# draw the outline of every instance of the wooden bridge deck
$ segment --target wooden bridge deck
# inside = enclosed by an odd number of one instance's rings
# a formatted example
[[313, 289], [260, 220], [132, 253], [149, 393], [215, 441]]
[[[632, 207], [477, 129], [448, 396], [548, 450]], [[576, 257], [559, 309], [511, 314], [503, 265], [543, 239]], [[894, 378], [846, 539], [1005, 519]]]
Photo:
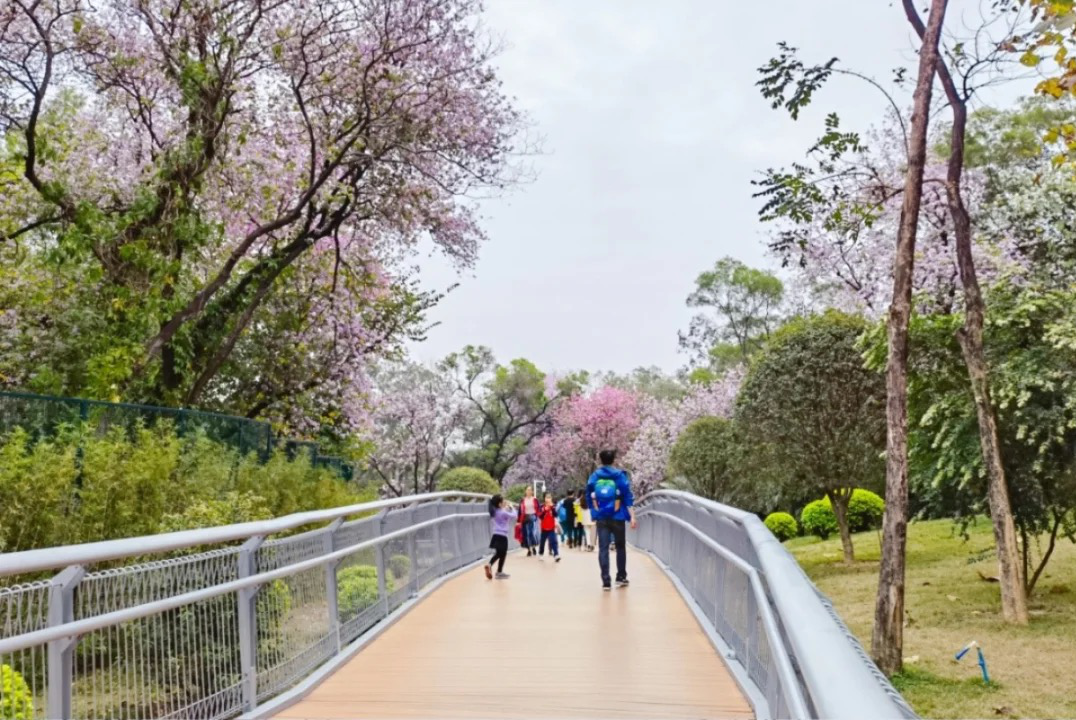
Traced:
[[276, 717], [290, 720], [394, 717], [585, 718], [746, 718], [754, 716], [741, 691], [671, 582], [647, 556], [633, 551], [629, 557], [630, 588], [601, 592], [596, 553], [566, 550], [561, 563], [510, 554], [505, 569], [512, 579], [488, 582], [478, 568], [445, 584], [299, 702]]

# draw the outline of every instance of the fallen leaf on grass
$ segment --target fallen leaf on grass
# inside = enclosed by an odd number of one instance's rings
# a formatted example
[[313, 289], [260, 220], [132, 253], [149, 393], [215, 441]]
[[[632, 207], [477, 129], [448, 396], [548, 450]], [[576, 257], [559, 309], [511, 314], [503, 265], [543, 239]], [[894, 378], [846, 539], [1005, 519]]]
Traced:
[[1001, 716], [1015, 716], [1016, 712], [1013, 708], [1006, 706], [1000, 706], [994, 708], [994, 714]]
[[946, 596], [949, 601], [954, 602], [960, 599], [956, 596], [951, 594]]
[[998, 576], [990, 576], [986, 575], [981, 571], [977, 571], [978, 574], [981, 580], [985, 582], [997, 583], [1001, 581]]

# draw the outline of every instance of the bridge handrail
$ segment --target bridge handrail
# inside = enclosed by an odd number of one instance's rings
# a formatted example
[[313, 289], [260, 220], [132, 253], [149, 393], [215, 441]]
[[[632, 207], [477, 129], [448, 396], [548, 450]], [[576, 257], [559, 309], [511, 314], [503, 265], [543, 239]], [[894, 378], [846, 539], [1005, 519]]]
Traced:
[[[44, 700], [45, 717], [79, 718], [100, 716], [98, 701], [115, 704], [106, 716], [202, 717], [223, 718], [250, 711], [300, 682], [323, 663], [342, 658], [344, 650], [430, 584], [479, 560], [488, 549], [489, 519], [484, 494], [446, 491], [294, 514], [277, 519], [95, 543], [0, 555], [0, 619], [0, 663], [23, 679], [32, 698]], [[50, 568], [63, 568], [47, 579], [29, 579]], [[273, 538], [274, 534], [316, 525], [313, 530]]]
[[91, 632], [242, 590], [257, 588], [275, 580], [285, 578], [307, 570], [323, 566], [345, 558], [364, 549], [372, 548], [444, 522], [461, 518], [488, 517], [486, 512], [465, 514], [459, 513], [443, 516], [407, 527], [327, 554], [229, 582], [222, 583], [163, 599], [15, 636], [0, 638], [0, 655], [12, 653], [37, 645], [42, 645], [53, 641], [85, 635]]
[[151, 535], [0, 554], [0, 577], [32, 573], [75, 565], [83, 565], [168, 552], [198, 546], [219, 544], [280, 533], [299, 527], [385, 509], [454, 498], [487, 500], [489, 496], [480, 493], [444, 491], [362, 503], [334, 508], [297, 513], [272, 519]]
[[787, 642], [782, 644], [799, 673], [806, 696], [813, 707], [813, 716], [824, 718], [915, 718], [914, 712], [872, 661], [798, 563], [756, 515], [684, 492], [673, 490], [655, 490], [639, 500], [640, 510], [656, 500], [671, 500], [700, 508], [739, 527], [747, 544], [738, 554], [732, 547], [725, 550], [756, 570], [761, 577], [766, 596]]

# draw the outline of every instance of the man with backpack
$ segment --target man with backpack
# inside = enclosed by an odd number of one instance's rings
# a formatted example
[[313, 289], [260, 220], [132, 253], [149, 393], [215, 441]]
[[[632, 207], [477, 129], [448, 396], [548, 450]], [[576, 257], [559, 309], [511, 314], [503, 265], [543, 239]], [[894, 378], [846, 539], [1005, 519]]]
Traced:
[[629, 583], [627, 576], [626, 523], [630, 522], [632, 529], [636, 527], [633, 504], [633, 497], [627, 475], [623, 470], [613, 467], [616, 457], [616, 450], [604, 450], [599, 453], [600, 466], [589, 478], [584, 501], [597, 525], [599, 559], [603, 588], [606, 592], [612, 588], [609, 563], [609, 547], [611, 542], [615, 543], [617, 571], [615, 579], [618, 587], [627, 587]]

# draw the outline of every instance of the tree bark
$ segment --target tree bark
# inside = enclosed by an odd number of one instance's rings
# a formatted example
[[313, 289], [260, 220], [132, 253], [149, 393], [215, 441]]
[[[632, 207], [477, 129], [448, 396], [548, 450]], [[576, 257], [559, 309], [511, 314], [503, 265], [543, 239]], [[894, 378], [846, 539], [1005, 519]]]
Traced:
[[848, 508], [852, 489], [831, 491], [827, 493], [838, 524], [839, 532], [842, 544], [844, 563], [853, 564], [855, 560], [854, 555], [854, 550], [848, 518]]
[[[998, 559], [1003, 617], [1010, 623], [1024, 624], [1028, 622], [1027, 594], [1014, 517], [1012, 512], [998, 435], [996, 413], [991, 397], [988, 365], [985, 356], [983, 336], [985, 320], [985, 305], [977, 276], [972, 249], [971, 220], [963, 199], [961, 183], [964, 166], [967, 113], [965, 98], [958, 90], [943, 58], [937, 61], [937, 72], [951, 109], [953, 118], [950, 153], [948, 158], [946, 186], [948, 207], [953, 221], [958, 268], [964, 294], [965, 321], [957, 336], [968, 372], [977, 412], [981, 452], [988, 479], [988, 496]], [[903, 0], [908, 19], [922, 38], [925, 31], [911, 0]]]
[[894, 674], [902, 669], [905, 565], [908, 502], [907, 391], [908, 342], [915, 246], [922, 191], [933, 80], [939, 56], [939, 41], [948, 0], [932, 0], [928, 23], [919, 54], [920, 59], [909, 140], [908, 161], [894, 268], [894, 288], [887, 326], [889, 352], [886, 372], [887, 402], [886, 507], [883, 524], [882, 553], [872, 641], [872, 657], [883, 673]]

